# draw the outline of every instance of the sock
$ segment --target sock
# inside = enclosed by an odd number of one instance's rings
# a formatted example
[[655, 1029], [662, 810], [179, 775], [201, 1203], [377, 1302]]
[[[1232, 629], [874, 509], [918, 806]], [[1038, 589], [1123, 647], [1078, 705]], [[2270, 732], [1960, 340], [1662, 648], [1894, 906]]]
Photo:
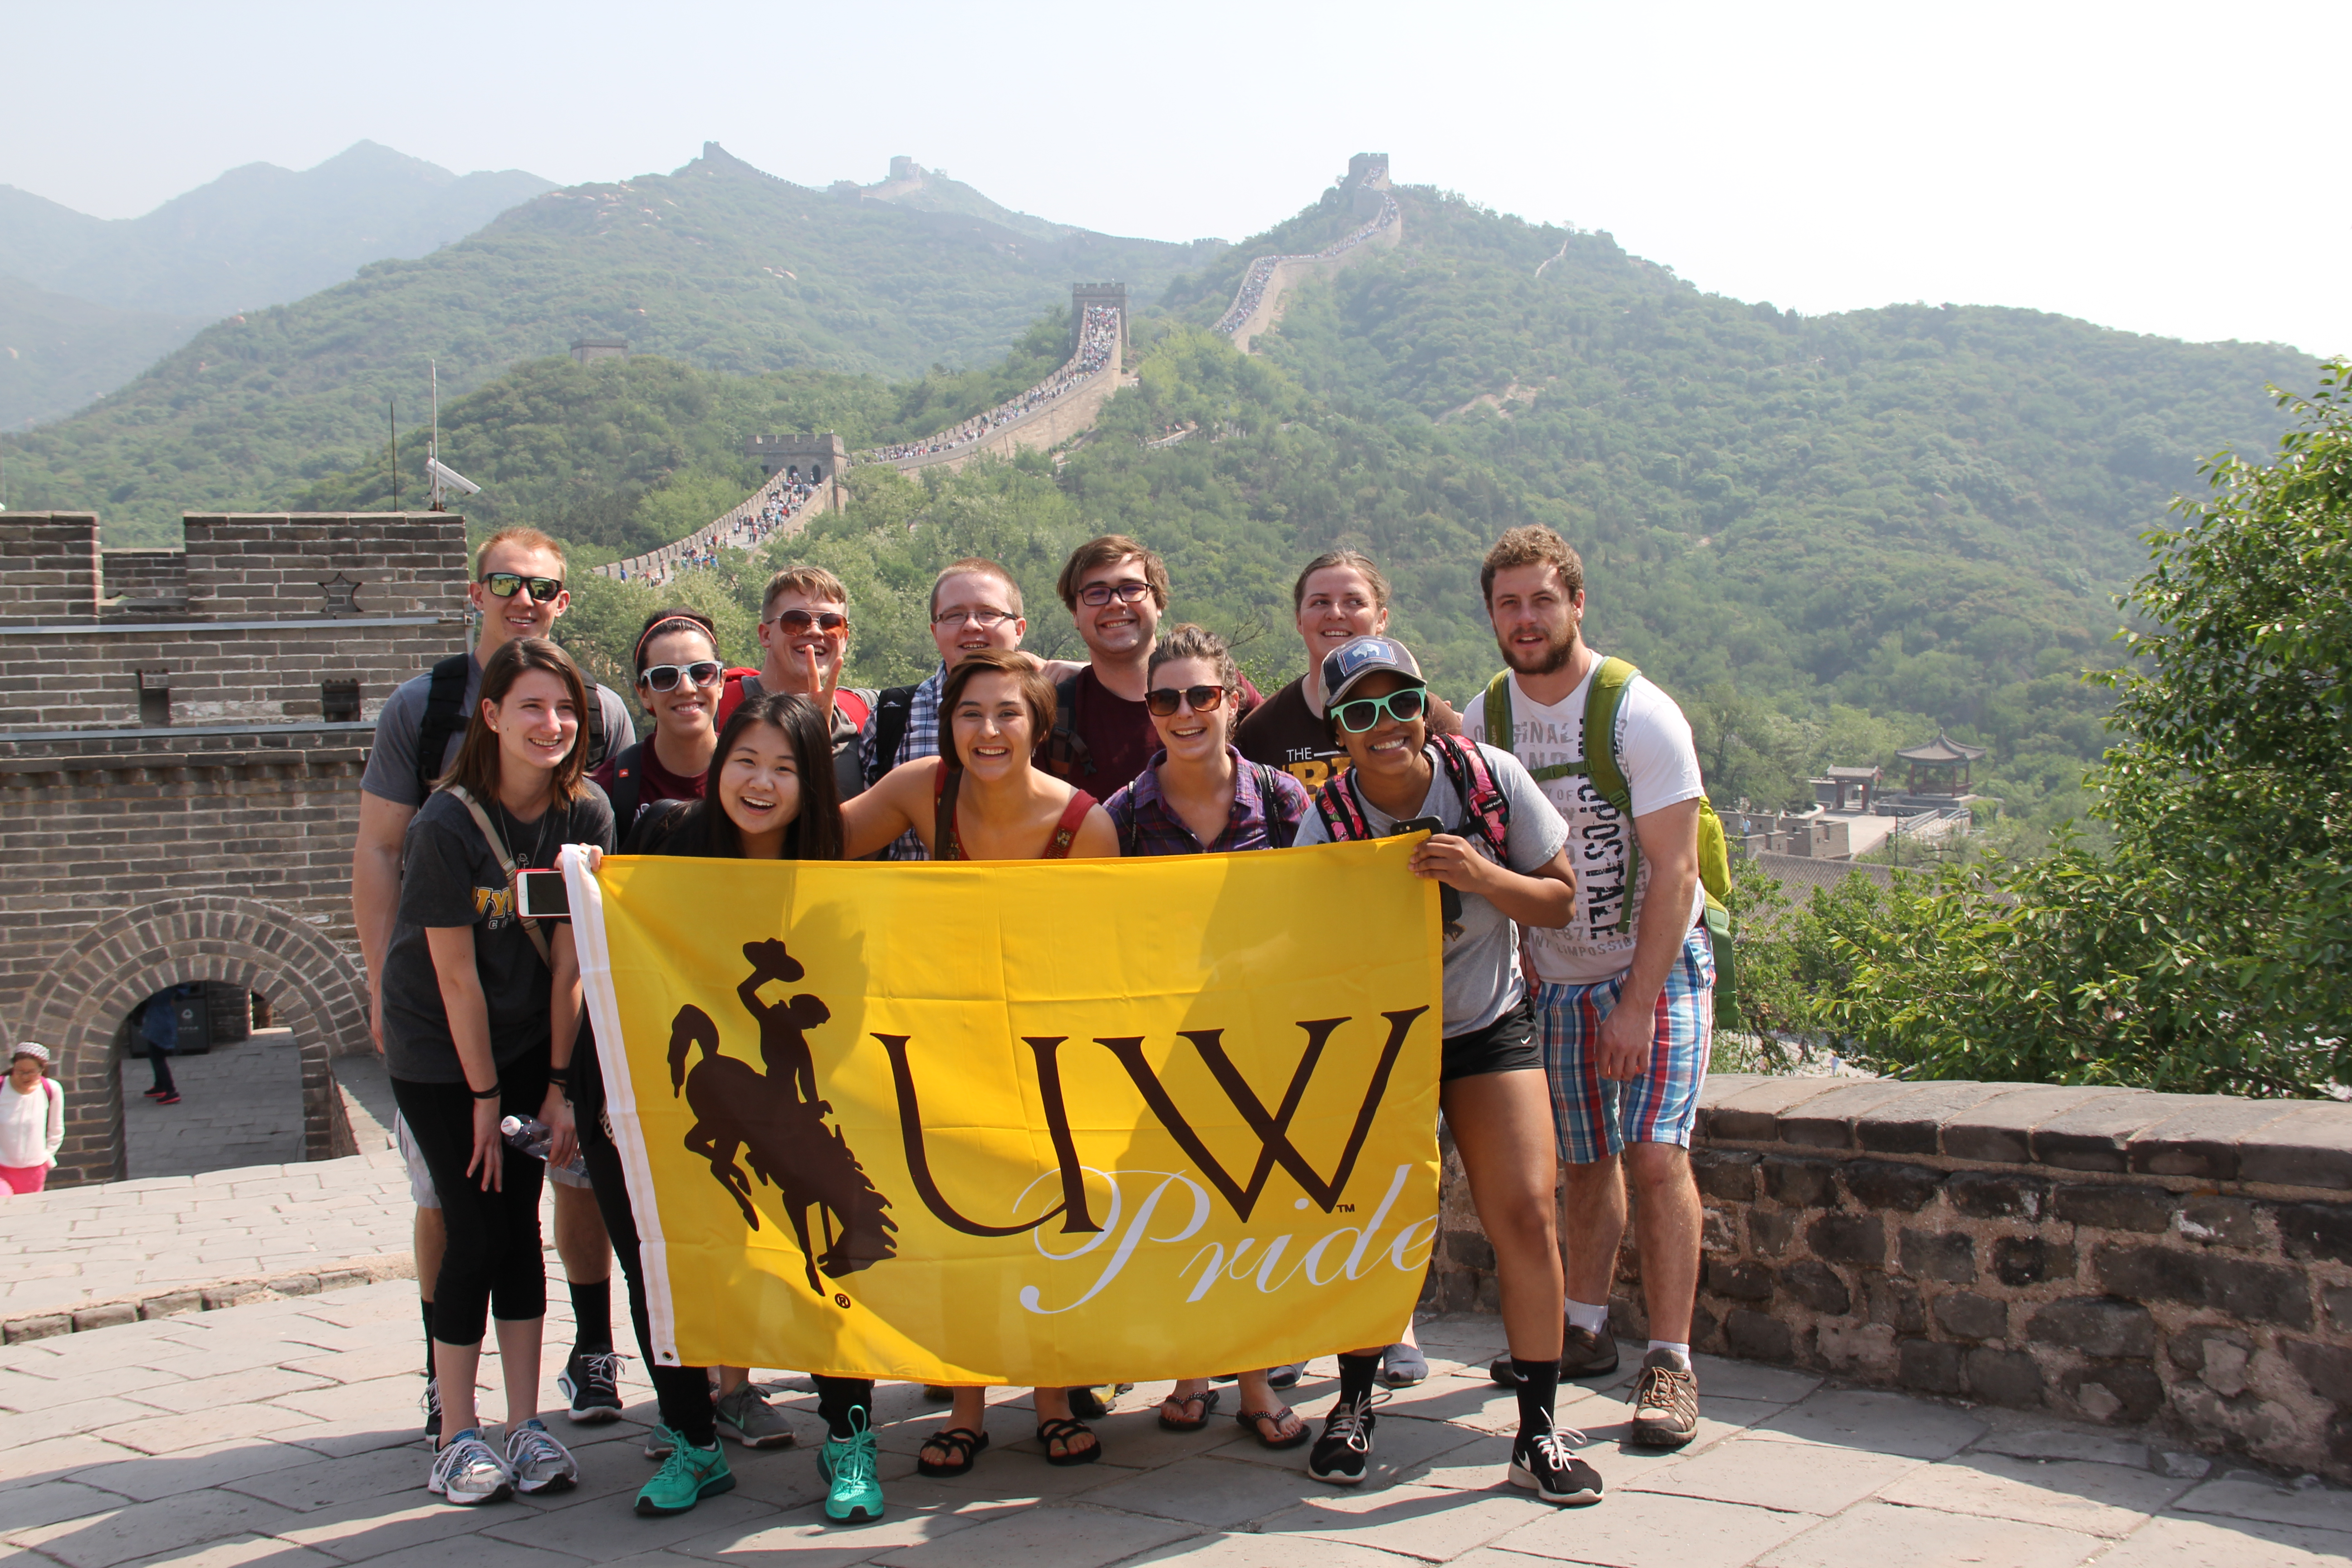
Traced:
[[1517, 1378], [1521, 1436], [1527, 1436], [1550, 1430], [1557, 1392], [1559, 1368], [1557, 1360], [1528, 1360], [1512, 1356], [1512, 1368]]
[[572, 1282], [568, 1288], [575, 1320], [575, 1353], [608, 1353], [614, 1349], [610, 1312], [610, 1278], [592, 1282]]
[[1688, 1372], [1692, 1370], [1689, 1345], [1685, 1342], [1681, 1343], [1654, 1340], [1649, 1342], [1649, 1353], [1665, 1352], [1678, 1370]]
[[1368, 1355], [1342, 1354], [1339, 1356], [1341, 1398], [1351, 1403], [1360, 1403], [1370, 1396], [1381, 1364], [1382, 1357], [1379, 1352]]
[[1609, 1310], [1607, 1304], [1593, 1305], [1570, 1298], [1565, 1300], [1566, 1317], [1570, 1325], [1597, 1335], [1604, 1331], [1607, 1326]]
[[422, 1300], [420, 1303], [425, 1346], [425, 1374], [429, 1380], [436, 1375], [434, 1358], [433, 1306], [431, 1300]]

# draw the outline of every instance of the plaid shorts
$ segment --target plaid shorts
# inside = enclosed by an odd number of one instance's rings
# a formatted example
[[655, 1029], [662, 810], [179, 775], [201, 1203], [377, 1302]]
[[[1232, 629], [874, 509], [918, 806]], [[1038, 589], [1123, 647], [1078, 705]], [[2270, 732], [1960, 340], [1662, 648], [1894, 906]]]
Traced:
[[1653, 1026], [1654, 1049], [1648, 1072], [1631, 1081], [1604, 1080], [1599, 1075], [1597, 1045], [1601, 1024], [1617, 1004], [1623, 977], [1591, 984], [1542, 984], [1535, 996], [1538, 1028], [1551, 1100], [1560, 1157], [1569, 1163], [1587, 1163], [1619, 1153], [1627, 1142], [1651, 1142], [1689, 1146], [1711, 1046], [1713, 959], [1707, 931], [1700, 925], [1688, 934], [1657, 1002]]

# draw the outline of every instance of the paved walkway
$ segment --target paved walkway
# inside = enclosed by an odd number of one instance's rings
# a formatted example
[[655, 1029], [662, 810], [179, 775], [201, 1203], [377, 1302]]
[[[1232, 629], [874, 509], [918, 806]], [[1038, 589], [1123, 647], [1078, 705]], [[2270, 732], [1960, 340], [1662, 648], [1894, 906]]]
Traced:
[[[0, 1562], [9, 1568], [376, 1564], [558, 1568], [587, 1562], [676, 1568], [715, 1563], [816, 1568], [1079, 1568], [1188, 1560], [1209, 1568], [1539, 1568], [1563, 1563], [1684, 1568], [1974, 1563], [2139, 1568], [2352, 1563], [2352, 1496], [2171, 1460], [2129, 1440], [1888, 1394], [1842, 1390], [1787, 1371], [1703, 1359], [1705, 1425], [1680, 1456], [1623, 1450], [1622, 1384], [1564, 1393], [1561, 1416], [1583, 1427], [1610, 1491], [1597, 1507], [1561, 1511], [1499, 1484], [1515, 1405], [1482, 1371], [1501, 1336], [1494, 1319], [1450, 1318], [1425, 1325], [1434, 1375], [1381, 1412], [1371, 1480], [1353, 1492], [1322, 1488], [1303, 1476], [1304, 1452], [1265, 1453], [1226, 1423], [1189, 1436], [1158, 1431], [1142, 1388], [1103, 1424], [1104, 1463], [1063, 1470], [1040, 1462], [1022, 1410], [1000, 1408], [992, 1423], [999, 1443], [967, 1479], [929, 1482], [913, 1477], [913, 1449], [940, 1417], [909, 1385], [887, 1386], [878, 1404], [888, 1516], [875, 1527], [838, 1531], [821, 1523], [812, 1447], [821, 1430], [801, 1379], [782, 1394], [803, 1446], [763, 1455], [730, 1451], [740, 1489], [668, 1521], [637, 1519], [627, 1505], [651, 1468], [638, 1451], [650, 1391], [633, 1375], [624, 1423], [578, 1430], [582, 1488], [546, 1501], [455, 1510], [421, 1490], [427, 1462], [415, 1428], [420, 1351], [413, 1286], [391, 1282], [15, 1344], [0, 1352]], [[1326, 1362], [1294, 1397], [1318, 1413], [1332, 1391]], [[558, 1288], [549, 1339], [569, 1342]]]
[[215, 1047], [209, 1053], [172, 1057], [171, 1064], [181, 1103], [159, 1106], [143, 1095], [154, 1079], [147, 1058], [125, 1057], [121, 1067], [128, 1173], [131, 1178], [172, 1176], [303, 1161], [304, 1124], [299, 1051], [289, 1029], [260, 1030], [246, 1041]]

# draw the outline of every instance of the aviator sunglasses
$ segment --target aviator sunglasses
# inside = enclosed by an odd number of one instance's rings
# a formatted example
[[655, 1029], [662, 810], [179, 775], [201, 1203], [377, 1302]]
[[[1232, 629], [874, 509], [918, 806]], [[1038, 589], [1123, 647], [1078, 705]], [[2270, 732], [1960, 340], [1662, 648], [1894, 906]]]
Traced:
[[1357, 698], [1337, 704], [1331, 710], [1340, 727], [1350, 733], [1362, 733], [1374, 728], [1383, 714], [1400, 723], [1409, 723], [1423, 716], [1426, 692], [1421, 688], [1405, 688], [1379, 698]]
[[845, 614], [831, 611], [813, 613], [803, 609], [793, 609], [782, 612], [773, 617], [772, 623], [782, 627], [790, 636], [805, 636], [813, 629], [829, 634], [839, 631], [847, 626], [848, 619]]
[[1149, 712], [1155, 717], [1170, 717], [1178, 713], [1180, 701], [1188, 703], [1195, 713], [1213, 711], [1223, 704], [1225, 689], [1215, 685], [1195, 685], [1183, 689], [1152, 689], [1147, 692], [1146, 702]]
[[490, 573], [479, 579], [491, 595], [500, 598], [511, 598], [520, 590], [527, 588], [531, 600], [536, 603], [548, 603], [564, 592], [564, 584], [562, 579], [524, 575], [509, 573]]
[[703, 660], [682, 665], [666, 665], [649, 666], [639, 673], [639, 683], [658, 693], [674, 689], [682, 677], [697, 688], [706, 688], [718, 683], [723, 668], [717, 660]]

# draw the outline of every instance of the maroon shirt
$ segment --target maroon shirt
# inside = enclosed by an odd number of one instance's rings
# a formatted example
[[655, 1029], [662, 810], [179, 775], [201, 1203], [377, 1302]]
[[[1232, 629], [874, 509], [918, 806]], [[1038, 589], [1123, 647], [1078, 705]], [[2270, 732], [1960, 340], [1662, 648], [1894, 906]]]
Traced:
[[[707, 774], [677, 775], [662, 765], [657, 757], [651, 731], [636, 749], [638, 757], [638, 812], [662, 800], [698, 800], [702, 798]], [[621, 753], [615, 753], [590, 773], [591, 778], [609, 794], [615, 781], [615, 771]], [[620, 825], [619, 831], [625, 837], [626, 825]]]

